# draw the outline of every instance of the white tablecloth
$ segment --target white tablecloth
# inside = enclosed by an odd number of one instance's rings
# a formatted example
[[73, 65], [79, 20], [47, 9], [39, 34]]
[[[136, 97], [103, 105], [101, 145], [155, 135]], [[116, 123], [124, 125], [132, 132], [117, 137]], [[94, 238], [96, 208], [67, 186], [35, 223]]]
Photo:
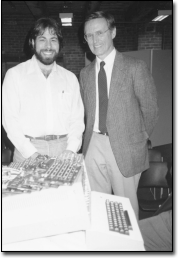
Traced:
[[2, 246], [2, 250], [3, 252], [10, 251], [87, 251], [87, 249], [85, 239], [85, 231], [80, 231], [76, 232], [64, 234], [53, 236], [36, 239], [26, 241], [7, 244], [3, 244]]

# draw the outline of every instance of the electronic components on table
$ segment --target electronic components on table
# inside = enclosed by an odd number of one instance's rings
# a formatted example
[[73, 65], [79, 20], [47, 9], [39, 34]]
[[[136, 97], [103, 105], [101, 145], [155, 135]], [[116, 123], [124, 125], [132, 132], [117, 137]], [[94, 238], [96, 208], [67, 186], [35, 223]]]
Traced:
[[40, 190], [44, 188], [54, 187], [58, 187], [62, 185], [72, 185], [74, 182], [78, 174], [82, 167], [83, 155], [79, 154], [72, 154], [74, 155], [67, 156], [51, 157], [39, 155], [36, 159], [27, 159], [20, 163], [16, 162], [11, 163], [8, 167], [3, 168], [2, 180], [2, 184], [4, 193], [11, 192], [17, 193], [24, 192], [28, 192]]

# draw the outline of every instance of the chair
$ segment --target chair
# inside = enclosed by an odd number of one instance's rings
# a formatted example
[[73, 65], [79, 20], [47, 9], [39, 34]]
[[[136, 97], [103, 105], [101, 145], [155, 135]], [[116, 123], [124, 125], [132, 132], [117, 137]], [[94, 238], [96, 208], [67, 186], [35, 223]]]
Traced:
[[[149, 162], [163, 162], [163, 158], [160, 152], [160, 151], [150, 148], [149, 150], [148, 148]], [[151, 191], [153, 191], [155, 198], [156, 196], [156, 194], [161, 193], [161, 196], [163, 192], [163, 188], [158, 189], [160, 188], [155, 189], [157, 188], [151, 188]]]
[[[160, 195], [160, 197], [154, 197], [156, 196], [152, 193], [151, 188], [162, 188], [167, 190], [168, 191], [171, 186], [168, 181], [167, 179], [168, 175], [168, 167], [166, 162], [150, 162], [150, 166], [148, 170], [144, 171], [141, 175], [139, 182], [138, 189], [138, 200], [140, 209], [144, 211], [151, 211], [156, 212], [163, 203], [168, 197], [168, 193], [166, 197], [163, 197], [163, 195]], [[141, 192], [140, 194], [140, 190], [144, 190]], [[168, 176], [171, 177], [171, 176], [172, 175]], [[172, 182], [171, 180], [170, 183]]]
[[163, 212], [170, 210], [172, 210], [173, 205], [172, 207], [173, 200], [172, 193], [170, 193], [168, 198], [166, 200], [159, 208], [154, 214], [153, 216], [156, 216]]
[[158, 160], [158, 162], [162, 161], [163, 163], [163, 157], [162, 157], [160, 152], [156, 150], [152, 149], [148, 149], [149, 159], [150, 162], [155, 162], [153, 161], [157, 162]]
[[159, 151], [155, 149], [153, 149], [151, 140], [149, 139], [148, 138], [147, 143], [148, 149], [149, 161], [162, 161], [163, 163], [163, 157], [161, 155], [160, 151]]

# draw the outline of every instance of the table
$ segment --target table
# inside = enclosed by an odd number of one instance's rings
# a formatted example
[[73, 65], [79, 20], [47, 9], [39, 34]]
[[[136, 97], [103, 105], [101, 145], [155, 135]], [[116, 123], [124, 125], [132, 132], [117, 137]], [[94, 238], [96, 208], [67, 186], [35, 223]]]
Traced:
[[53, 236], [36, 239], [19, 242], [7, 244], [2, 245], [2, 250], [3, 252], [10, 251], [87, 251], [87, 249], [85, 239], [85, 231], [79, 231], [75, 232], [69, 233]]

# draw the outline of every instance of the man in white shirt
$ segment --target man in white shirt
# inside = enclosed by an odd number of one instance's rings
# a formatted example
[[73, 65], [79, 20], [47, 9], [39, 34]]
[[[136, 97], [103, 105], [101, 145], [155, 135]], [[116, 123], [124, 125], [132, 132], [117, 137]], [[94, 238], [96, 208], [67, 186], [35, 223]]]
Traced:
[[83, 152], [85, 156], [85, 162], [90, 181], [91, 189], [96, 191], [128, 197], [138, 218], [138, 203], [136, 194], [140, 173], [149, 167], [147, 144], [147, 140], [150, 136], [158, 119], [157, 95], [155, 85], [146, 65], [143, 61], [128, 57], [117, 51], [114, 47], [113, 40], [116, 35], [116, 28], [113, 15], [100, 11], [92, 13], [86, 18], [84, 28], [85, 38], [92, 53], [96, 55], [96, 59], [82, 70], [80, 74], [80, 80], [82, 96], [85, 108], [86, 128], [84, 135]]
[[84, 129], [84, 109], [80, 94], [79, 85], [77, 78], [73, 73], [59, 66], [56, 62], [59, 52], [62, 47], [62, 36], [60, 26], [56, 21], [50, 18], [41, 18], [35, 24], [31, 32], [29, 42], [34, 54], [31, 59], [8, 70], [5, 77], [3, 85], [3, 106], [2, 115], [3, 125], [7, 133], [8, 137], [15, 146], [13, 161], [20, 162], [30, 157], [34, 159], [40, 154], [51, 156], [58, 156], [63, 153], [65, 155], [72, 155], [80, 149], [82, 142], [82, 136]]

